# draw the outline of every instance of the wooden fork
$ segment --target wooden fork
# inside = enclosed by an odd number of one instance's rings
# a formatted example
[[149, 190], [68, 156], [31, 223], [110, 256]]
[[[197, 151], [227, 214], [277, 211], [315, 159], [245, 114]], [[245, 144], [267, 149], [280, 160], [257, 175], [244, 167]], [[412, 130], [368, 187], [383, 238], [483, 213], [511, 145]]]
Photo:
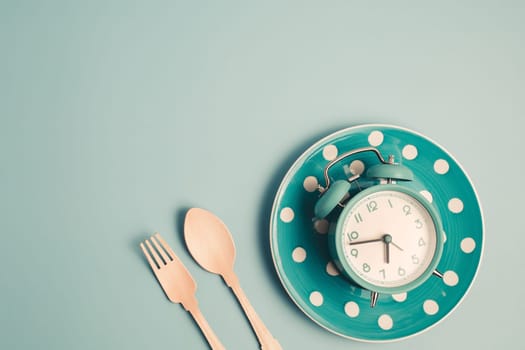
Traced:
[[[192, 316], [198, 325], [213, 350], [226, 350], [209, 325], [199, 309], [197, 300], [195, 296], [196, 288], [196, 284], [192, 277], [185, 267], [158, 232], [149, 238], [139, 244], [150, 265], [157, 279], [169, 300], [174, 303], [180, 303]], [[150, 243], [150, 239], [153, 244]]]

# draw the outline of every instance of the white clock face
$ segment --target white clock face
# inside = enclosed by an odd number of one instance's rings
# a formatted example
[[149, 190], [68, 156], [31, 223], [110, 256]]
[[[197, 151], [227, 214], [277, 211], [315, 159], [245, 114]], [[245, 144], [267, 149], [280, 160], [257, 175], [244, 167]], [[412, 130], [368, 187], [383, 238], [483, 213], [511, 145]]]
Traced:
[[371, 285], [387, 288], [395, 288], [409, 284], [425, 273], [432, 261], [436, 250], [437, 240], [437, 232], [432, 217], [428, 211], [418, 200], [406, 193], [392, 190], [380, 190], [362, 198], [350, 208], [343, 222], [341, 239], [345, 259], [355, 274]]

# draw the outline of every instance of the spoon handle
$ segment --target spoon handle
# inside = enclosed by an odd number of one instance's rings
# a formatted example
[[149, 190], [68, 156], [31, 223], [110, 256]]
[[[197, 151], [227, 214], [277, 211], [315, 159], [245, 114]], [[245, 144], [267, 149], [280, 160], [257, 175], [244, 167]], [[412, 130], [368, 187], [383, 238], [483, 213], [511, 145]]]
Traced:
[[211, 328], [201, 312], [196, 301], [189, 305], [185, 305], [185, 307], [192, 316], [200, 328], [205, 337], [209, 344], [212, 350], [226, 350], [216, 335]]
[[232, 290], [242, 307], [257, 337], [261, 347], [261, 350], [282, 350], [282, 348], [278, 341], [273, 337], [262, 321], [249, 301], [246, 295], [240, 286], [237, 276], [232, 272], [231, 274], [223, 276], [226, 283]]

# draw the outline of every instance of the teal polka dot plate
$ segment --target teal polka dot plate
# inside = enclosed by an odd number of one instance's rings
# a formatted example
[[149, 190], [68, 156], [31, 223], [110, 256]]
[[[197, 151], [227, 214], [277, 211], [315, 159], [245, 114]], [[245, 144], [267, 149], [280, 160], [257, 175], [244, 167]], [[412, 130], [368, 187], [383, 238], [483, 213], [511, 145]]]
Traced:
[[[272, 209], [270, 233], [271, 251], [277, 274], [293, 302], [311, 319], [324, 328], [334, 333], [351, 339], [372, 342], [382, 342], [399, 340], [424, 332], [440, 322], [455, 309], [467, 294], [476, 276], [483, 252], [484, 236], [483, 218], [480, 203], [471, 181], [459, 163], [441, 146], [421, 134], [398, 126], [369, 124], [352, 127], [333, 133], [314, 144], [297, 159], [285, 176], [277, 193]], [[374, 309], [370, 307], [370, 293], [350, 283], [337, 269], [329, 254], [327, 231], [338, 218], [333, 215], [321, 220], [314, 218], [314, 206], [319, 197], [318, 184], [324, 185], [323, 169], [328, 162], [344, 152], [366, 146], [374, 146], [383, 154], [391, 155], [414, 172], [414, 180], [406, 185], [419, 192], [440, 212], [445, 233], [445, 242], [442, 256], [437, 268], [442, 276], [432, 276], [418, 287], [406, 293], [394, 295], [381, 294]], [[331, 169], [331, 180], [345, 179], [352, 175], [365, 173], [367, 168], [377, 163], [377, 158], [362, 155], [346, 159]], [[362, 187], [368, 186], [365, 179], [359, 181]]]

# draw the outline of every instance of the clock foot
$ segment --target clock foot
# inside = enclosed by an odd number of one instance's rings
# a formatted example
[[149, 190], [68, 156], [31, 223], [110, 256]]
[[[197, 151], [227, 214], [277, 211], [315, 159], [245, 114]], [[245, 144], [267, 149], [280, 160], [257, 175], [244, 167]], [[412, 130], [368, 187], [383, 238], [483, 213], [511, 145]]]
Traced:
[[373, 308], [376, 306], [377, 301], [379, 294], [378, 292], [372, 291], [371, 290], [370, 299], [370, 307]]
[[439, 278], [443, 278], [443, 274], [437, 270], [434, 270], [433, 275], [439, 277]]

